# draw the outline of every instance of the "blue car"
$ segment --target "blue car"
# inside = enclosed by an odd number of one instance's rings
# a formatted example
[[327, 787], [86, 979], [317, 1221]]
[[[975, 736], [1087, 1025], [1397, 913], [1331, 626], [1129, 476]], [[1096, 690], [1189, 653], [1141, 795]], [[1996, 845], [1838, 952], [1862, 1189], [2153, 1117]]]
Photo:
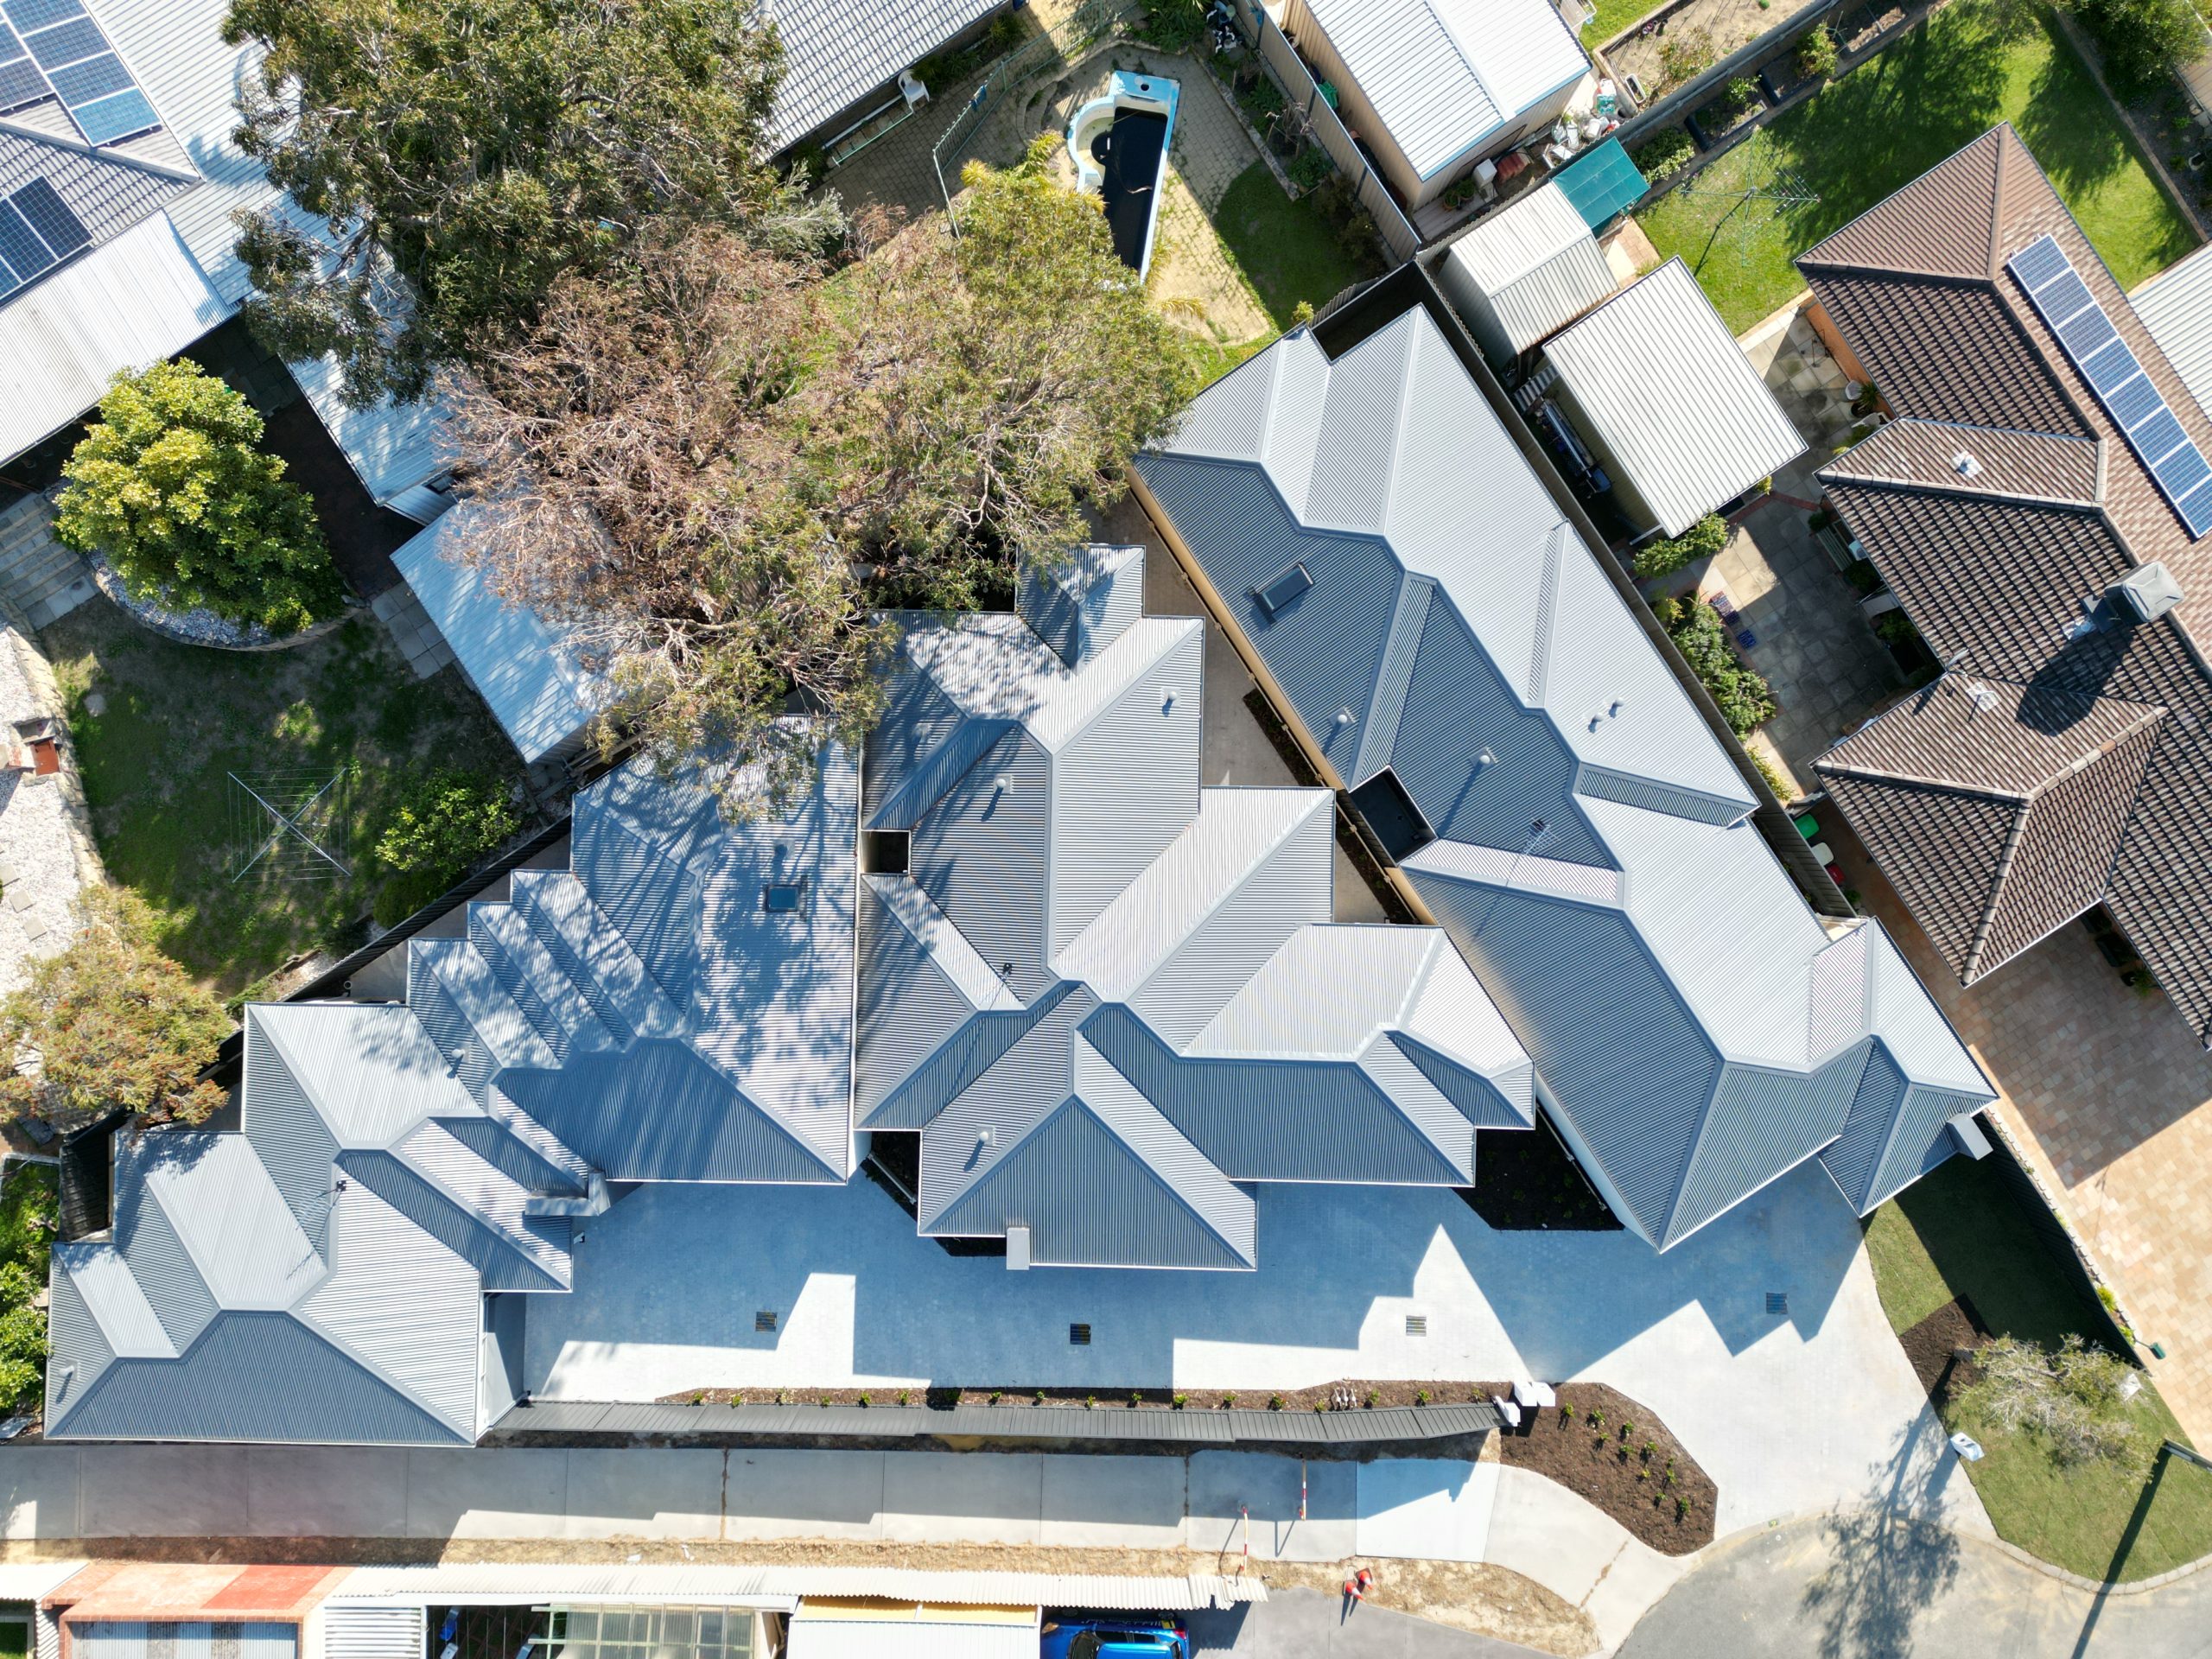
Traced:
[[1186, 1629], [1179, 1622], [1160, 1615], [1122, 1614], [1100, 1616], [1068, 1615], [1048, 1618], [1044, 1624], [1040, 1659], [1191, 1659], [1192, 1649]]

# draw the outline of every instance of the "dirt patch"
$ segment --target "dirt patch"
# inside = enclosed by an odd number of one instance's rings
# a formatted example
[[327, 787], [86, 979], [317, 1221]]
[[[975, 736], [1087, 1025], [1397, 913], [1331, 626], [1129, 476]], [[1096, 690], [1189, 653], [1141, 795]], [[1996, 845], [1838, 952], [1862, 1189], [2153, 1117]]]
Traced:
[[1497, 1440], [1504, 1463], [1545, 1475], [1595, 1505], [1649, 1547], [1671, 1556], [1690, 1554], [1713, 1541], [1718, 1491], [1713, 1481], [1656, 1414], [1637, 1402], [1603, 1384], [1561, 1385], [1559, 1406], [1527, 1414], [1519, 1430], [1501, 1432]]
[[[1040, 1547], [804, 1540], [746, 1541], [408, 1540], [261, 1537], [174, 1539], [134, 1538], [11, 1542], [0, 1548], [0, 1559], [13, 1561], [94, 1557], [148, 1561], [280, 1564], [319, 1562], [370, 1565], [504, 1563], [613, 1564], [629, 1562], [738, 1566], [835, 1566], [932, 1570], [1185, 1577], [1192, 1573], [1234, 1573], [1238, 1561], [1227, 1551], [1064, 1549]], [[1485, 1564], [1400, 1560], [1255, 1565], [1253, 1571], [1269, 1588], [1307, 1587], [1334, 1594], [1356, 1563], [1376, 1575], [1368, 1599], [1376, 1605], [1570, 1659], [1597, 1649], [1595, 1628], [1587, 1615], [1553, 1592], [1509, 1569]]]
[[1177, 326], [1224, 346], [1240, 344], [1272, 333], [1272, 323], [1241, 273], [1233, 266], [1221, 241], [1179, 169], [1171, 166], [1165, 173], [1146, 294], [1151, 304]]
[[1494, 1382], [1421, 1380], [1341, 1379], [1326, 1383], [1289, 1390], [1211, 1389], [1185, 1392], [1157, 1389], [1032, 1388], [1020, 1385], [945, 1386], [916, 1389], [791, 1388], [772, 1389], [701, 1389], [660, 1395], [655, 1403], [917, 1406], [946, 1410], [957, 1405], [1031, 1406], [1046, 1410], [1080, 1411], [1098, 1408], [1201, 1411], [1213, 1409], [1278, 1410], [1289, 1414], [1483, 1402], [1508, 1386]]
[[1971, 1383], [1976, 1373], [1971, 1363], [1955, 1359], [1955, 1350], [1979, 1347], [1991, 1334], [1967, 1298], [1960, 1297], [1942, 1306], [1900, 1336], [1899, 1340], [1917, 1378], [1932, 1402], [1938, 1403]]

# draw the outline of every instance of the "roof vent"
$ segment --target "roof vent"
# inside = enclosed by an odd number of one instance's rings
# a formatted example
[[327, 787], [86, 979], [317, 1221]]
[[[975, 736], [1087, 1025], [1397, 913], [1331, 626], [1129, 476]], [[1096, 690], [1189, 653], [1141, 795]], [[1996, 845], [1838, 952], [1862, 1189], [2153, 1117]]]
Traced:
[[2153, 562], [2140, 566], [2112, 587], [2111, 596], [2124, 613], [2141, 621], [2153, 620], [2165, 614], [2181, 602], [2183, 595], [2177, 582], [2162, 563]]
[[1995, 708], [1999, 701], [1997, 694], [1985, 683], [1974, 681], [1967, 687], [1967, 694], [1977, 710], [1986, 711]]
[[1971, 479], [1978, 476], [1982, 469], [1980, 462], [1971, 453], [1962, 449], [1955, 454], [1951, 461], [1951, 467], [1955, 474], [1965, 479]]

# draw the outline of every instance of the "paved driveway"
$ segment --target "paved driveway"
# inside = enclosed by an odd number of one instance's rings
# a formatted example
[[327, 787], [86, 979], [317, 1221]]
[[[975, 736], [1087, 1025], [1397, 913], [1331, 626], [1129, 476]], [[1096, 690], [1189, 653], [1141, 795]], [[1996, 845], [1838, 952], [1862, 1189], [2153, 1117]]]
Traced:
[[[1995, 1109], [2101, 1268], [2113, 1281], [2163, 1395], [2196, 1444], [2212, 1444], [2212, 1062], [2164, 997], [2124, 986], [2082, 927], [2072, 923], [1970, 988], [1961, 988], [1940, 963], [1889, 885], [1832, 810], [1821, 813], [1829, 842], [1866, 909], [1880, 917], [2002, 1091]], [[2152, 1339], [2169, 1350], [2164, 1362], [2148, 1355]]]
[[[1613, 1385], [1660, 1414], [1719, 1484], [1719, 1531], [1861, 1500], [1955, 1506], [1969, 1525], [1980, 1521], [1979, 1502], [1929, 1452], [1932, 1417], [1878, 1304], [1855, 1221], [1818, 1165], [1805, 1166], [1663, 1256], [1630, 1235], [1494, 1232], [1448, 1191], [1271, 1185], [1260, 1201], [1257, 1273], [1009, 1272], [995, 1259], [949, 1257], [878, 1189], [668, 1185], [637, 1190], [589, 1224], [577, 1245], [577, 1290], [531, 1301], [526, 1373], [539, 1398], [652, 1399], [703, 1389], [851, 1385], [893, 1389], [931, 1382], [1205, 1389], [1297, 1386], [1343, 1377], [1596, 1379]], [[1091, 1326], [1088, 1346], [1069, 1344], [1071, 1321]], [[759, 1311], [779, 1314], [774, 1333], [754, 1330]], [[1787, 1295], [1786, 1313], [1765, 1312], [1768, 1292]]]
[[1304, 1588], [1272, 1591], [1268, 1601], [1226, 1611], [1205, 1610], [1191, 1614], [1188, 1624], [1199, 1659], [1233, 1655], [1264, 1656], [1266, 1659], [1522, 1659], [1536, 1651], [1514, 1643], [1465, 1633], [1372, 1606], [1346, 1607], [1342, 1598]]
[[1805, 1521], [1721, 1546], [1649, 1612], [1620, 1650], [1623, 1659], [1902, 1659], [1905, 1655], [2003, 1656], [2005, 1659], [2083, 1659], [2084, 1656], [2139, 1656], [2177, 1659], [2212, 1654], [2212, 1571], [2200, 1571], [2159, 1587], [2101, 1597], [2026, 1565], [1991, 1542], [1878, 1515]]

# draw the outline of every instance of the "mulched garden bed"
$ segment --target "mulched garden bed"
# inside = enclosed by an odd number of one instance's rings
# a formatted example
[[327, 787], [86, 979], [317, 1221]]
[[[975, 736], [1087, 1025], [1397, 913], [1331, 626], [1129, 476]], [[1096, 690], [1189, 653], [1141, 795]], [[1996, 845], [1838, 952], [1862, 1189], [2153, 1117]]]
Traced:
[[1904, 1333], [1899, 1340], [1918, 1380], [1931, 1401], [1940, 1403], [1950, 1394], [1968, 1387], [1976, 1374], [1971, 1363], [1954, 1361], [1955, 1349], [1978, 1347], [1991, 1336], [1968, 1299], [1961, 1297], [1944, 1305]]
[[1669, 1555], [1688, 1554], [1713, 1541], [1718, 1491], [1709, 1477], [1656, 1415], [1630, 1398], [1599, 1383], [1560, 1385], [1559, 1407], [1525, 1413], [1521, 1429], [1500, 1433], [1498, 1441], [1505, 1464], [1541, 1473], [1592, 1503], [1651, 1548]]
[[1048, 1409], [1083, 1409], [1103, 1407], [1197, 1410], [1229, 1408], [1301, 1412], [1485, 1402], [1509, 1385], [1492, 1382], [1342, 1379], [1328, 1383], [1289, 1390], [1122, 1389], [944, 1386], [918, 1389], [708, 1389], [659, 1395], [656, 1404], [924, 1405], [936, 1409], [963, 1405], [1035, 1406]]

